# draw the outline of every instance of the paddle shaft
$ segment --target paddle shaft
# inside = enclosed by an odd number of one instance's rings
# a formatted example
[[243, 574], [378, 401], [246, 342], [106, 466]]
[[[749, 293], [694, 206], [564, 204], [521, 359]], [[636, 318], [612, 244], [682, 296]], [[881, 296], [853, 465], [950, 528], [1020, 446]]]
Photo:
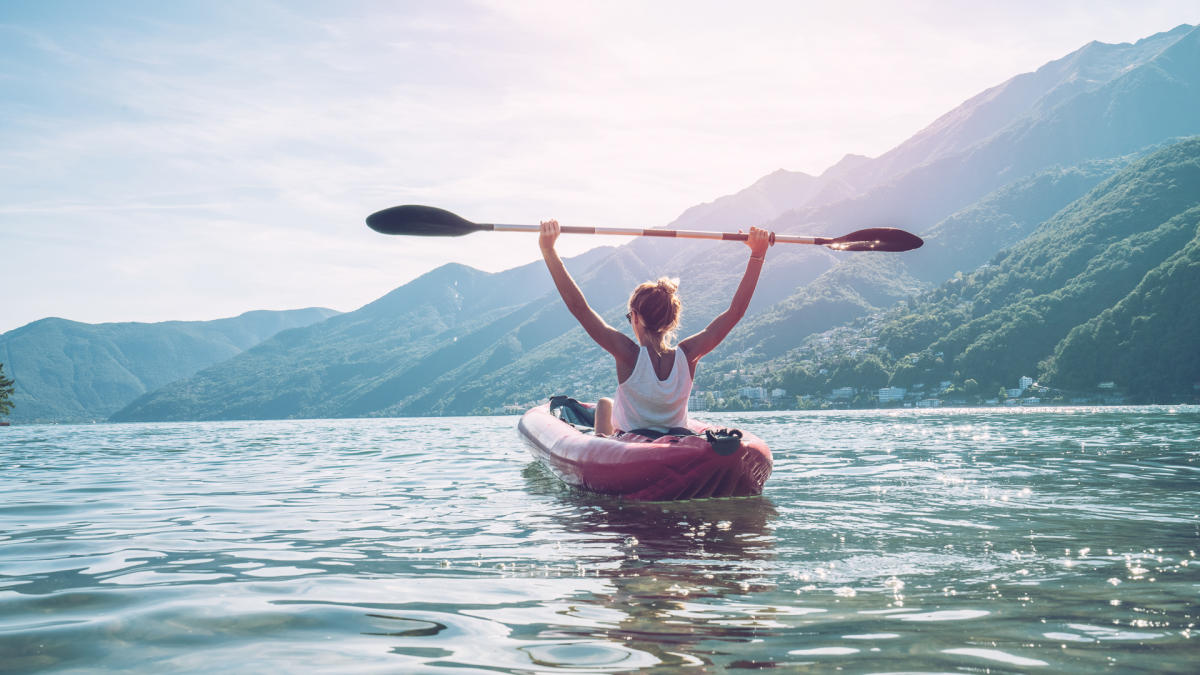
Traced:
[[[366, 218], [368, 226], [381, 233], [392, 235], [438, 236], [461, 236], [476, 231], [520, 232], [537, 233], [541, 226], [526, 224], [500, 224], [474, 223], [443, 209], [422, 205], [401, 205], [377, 211]], [[845, 251], [906, 251], [922, 246], [921, 238], [901, 230], [885, 227], [864, 229], [834, 238], [791, 235], [770, 233], [770, 242], [777, 243], [813, 244]], [[745, 233], [610, 227], [564, 226], [559, 230], [566, 233], [616, 235], [736, 241], [746, 241], [749, 235]]]
[[[577, 234], [618, 235], [734, 241], [745, 241], [749, 237], [746, 233], [712, 232], [708, 231], [649, 229], [613, 227], [560, 226], [561, 233]], [[834, 239], [819, 237], [809, 237], [771, 233], [771, 243], [815, 244], [820, 245], [831, 243]], [[540, 231], [540, 226], [524, 224], [487, 224], [475, 223], [476, 227], [483, 231], [510, 232], [529, 232], [536, 233]]]

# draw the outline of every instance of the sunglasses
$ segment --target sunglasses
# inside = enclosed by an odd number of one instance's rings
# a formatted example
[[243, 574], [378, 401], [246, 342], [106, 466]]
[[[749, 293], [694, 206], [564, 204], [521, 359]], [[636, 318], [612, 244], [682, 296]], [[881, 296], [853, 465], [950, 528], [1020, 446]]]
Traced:
[[629, 323], [633, 322], [632, 321], [632, 317], [633, 313], [632, 311], [625, 313], [625, 317]]

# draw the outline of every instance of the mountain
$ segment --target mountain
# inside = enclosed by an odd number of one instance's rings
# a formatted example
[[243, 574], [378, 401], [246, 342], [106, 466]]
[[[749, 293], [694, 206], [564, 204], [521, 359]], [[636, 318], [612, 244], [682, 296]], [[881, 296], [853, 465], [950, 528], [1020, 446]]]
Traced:
[[878, 329], [879, 344], [890, 356], [941, 362], [928, 379], [975, 380], [986, 390], [1006, 383], [1011, 387], [1021, 375], [1037, 376], [1043, 384], [1071, 391], [1093, 391], [1100, 381], [1115, 381], [1139, 400], [1189, 397], [1200, 378], [1200, 359], [1194, 347], [1200, 334], [1186, 302], [1196, 297], [1197, 268], [1200, 258], [1200, 137], [1177, 143], [1127, 167], [1054, 216], [1018, 244], [997, 255], [988, 265], [952, 280], [897, 311]]
[[1200, 133], [1200, 117], [1191, 113], [1200, 105], [1200, 31], [1195, 26], [1183, 25], [1132, 44], [1092, 43], [1031, 73], [1021, 74], [964, 102], [895, 148], [874, 159], [850, 155], [818, 177], [779, 170], [738, 193], [686, 210], [670, 227], [717, 230], [732, 223], [771, 223], [774, 229], [791, 232], [823, 225], [829, 234], [842, 234], [862, 227], [891, 224], [921, 231], [922, 224], [937, 222], [999, 188], [1036, 172], [1134, 153], [1167, 139]]
[[[795, 294], [750, 323], [729, 344], [740, 349], [760, 345], [766, 358], [779, 354], [789, 337], [795, 345], [807, 335], [880, 310], [911, 293], [920, 284], [938, 284], [957, 271], [969, 272], [1000, 250], [1021, 240], [1034, 227], [1129, 162], [1179, 138], [1200, 133], [1200, 79], [1200, 28], [1184, 26], [1131, 44], [1109, 45], [1093, 42], [1071, 55], [977, 95], [879, 159], [853, 163], [839, 174], [841, 179], [861, 191], [849, 199], [823, 204], [816, 203], [784, 213], [767, 226], [780, 231], [819, 231], [838, 234], [867, 226], [894, 225], [914, 230], [926, 237], [926, 247], [884, 264], [863, 255], [845, 256], [839, 270], [819, 279], [815, 287], [797, 287]], [[919, 224], [937, 222], [932, 228]]]
[[226, 359], [279, 332], [325, 320], [338, 312], [320, 307], [287, 311], [250, 311], [237, 317], [210, 321], [88, 324], [57, 318], [43, 319], [0, 335], [0, 361], [15, 382], [11, 420], [15, 422], [73, 422], [102, 420], [140, 395]]
[[[1113, 91], [1101, 91], [1119, 80], [1125, 81], [1114, 89], [1133, 89], [1132, 82], [1149, 78], [1128, 74], [1149, 65], [1152, 70], [1167, 62], [1167, 82], [1177, 78], [1163, 95], [1163, 99], [1195, 100], [1195, 59], [1186, 53], [1196, 48], [1195, 26], [1182, 25], [1170, 31], [1149, 37], [1132, 44], [1109, 44], [1094, 42], [1060, 59], [1048, 63], [1034, 72], [1021, 74], [966, 101], [900, 145], [871, 162], [860, 164], [844, 178], [861, 191], [886, 183], [914, 168], [962, 155], [963, 151], [999, 141], [1001, 146], [1010, 144], [1020, 131], [1057, 114], [1056, 107], [1086, 95], [1083, 106], [1065, 109], [1064, 118], [1073, 114], [1115, 120], [1110, 131], [1121, 131], [1114, 139], [1084, 138], [1076, 150], [1064, 152], [1062, 144], [1051, 145], [1054, 162], [1070, 165], [1087, 158], [1088, 147], [1111, 141], [1126, 147], [1126, 152], [1154, 142], [1154, 138], [1191, 133], [1159, 126], [1137, 139], [1135, 129], [1122, 128], [1111, 112], [1087, 103], [1112, 97]], [[1164, 112], [1164, 117], [1187, 118], [1187, 107]], [[1145, 113], [1143, 105], [1134, 105], [1139, 117]], [[1058, 136], [1062, 127], [1058, 127], [1044, 136]], [[1191, 128], [1187, 120], [1176, 119], [1181, 127]], [[1102, 151], [1096, 156], [1105, 157], [1119, 153]], [[1182, 91], [1174, 89], [1177, 83], [1186, 85]], [[1157, 101], [1147, 100], [1135, 103], [1149, 104]]]
[[[457, 263], [439, 267], [363, 307], [312, 326], [276, 336], [227, 361], [134, 400], [111, 417], [115, 422], [169, 419], [236, 419], [305, 416], [366, 416], [384, 414], [412, 397], [419, 397], [431, 380], [447, 371], [489, 367], [523, 344], [535, 345], [568, 329], [572, 318], [547, 309], [554, 307], [546, 293], [552, 286], [544, 265], [538, 262], [492, 275]], [[568, 267], [577, 276], [612, 254], [612, 249], [600, 247], [568, 261]], [[603, 298], [602, 288], [591, 289]]]
[[834, 236], [866, 226], [892, 224], [919, 232], [1003, 186], [1040, 171], [1134, 153], [1167, 140], [1200, 133], [1200, 62], [1200, 29], [1187, 25], [1126, 45], [1107, 45], [1095, 42], [1032, 73], [1021, 75], [968, 101], [893, 150], [846, 173], [843, 179], [860, 190], [855, 197], [837, 202], [812, 205], [783, 214], [771, 224], [774, 229], [791, 232], [823, 225]]
[[1057, 166], [1029, 175], [1002, 187], [923, 232], [924, 246], [903, 257], [904, 264], [924, 280], [940, 282], [953, 276], [956, 271], [968, 272], [987, 262], [997, 252], [1021, 241], [1042, 223], [1132, 162], [1164, 147], [1168, 144], [1147, 147], [1135, 153], [1111, 158], [1087, 161], [1075, 166]]
[[928, 279], [946, 279], [963, 270], [972, 270], [984, 264], [998, 251], [1022, 240], [1044, 221], [1132, 162], [1155, 149], [1111, 159], [1087, 162], [1080, 166], [1048, 169], [1003, 187], [976, 203], [944, 219], [924, 233], [925, 245], [902, 256], [846, 254], [841, 262], [790, 297], [749, 320], [714, 355], [751, 350], [763, 358], [772, 359], [792, 349], [800, 337], [823, 332], [871, 314], [929, 289]]
[[[749, 222], [774, 208], [791, 208], [768, 222], [772, 230], [837, 234], [867, 226], [896, 224], [924, 234], [926, 247], [901, 257], [841, 253], [821, 275], [811, 275], [812, 267], [779, 260], [782, 249], [772, 251], [772, 272], [782, 264], [796, 282], [790, 294], [769, 306], [758, 301], [746, 323], [712, 355], [714, 359], [751, 349], [762, 359], [777, 355], [811, 335], [877, 311], [962, 271], [971, 272], [1003, 248], [1019, 242], [1039, 224], [1136, 159], [1163, 147], [1176, 137], [1200, 133], [1200, 116], [1186, 114], [1200, 105], [1200, 60], [1193, 58], [1200, 43], [1200, 29], [1182, 26], [1131, 44], [1109, 45], [1095, 42], [1070, 55], [974, 97], [877, 160], [850, 156], [818, 177], [778, 171], [740, 192], [688, 210], [671, 226], [704, 229]], [[734, 265], [721, 277], [703, 262], [705, 245], [671, 243], [673, 254], [660, 241], [644, 240], [630, 244], [647, 260], [684, 278], [701, 276], [716, 297], [726, 297], [741, 270]], [[541, 375], [537, 379], [602, 391], [593, 378], [555, 377], [553, 368], [524, 359], [520, 365]], [[600, 360], [604, 357], [577, 334], [562, 338], [558, 353], [581, 353]], [[699, 314], [710, 317], [718, 307], [710, 301]], [[1075, 132], [1079, 128], [1104, 130], [1085, 137]]]
[[[926, 247], [887, 262], [860, 255], [847, 255], [813, 286], [797, 285], [792, 296], [746, 324], [724, 347], [740, 350], [758, 345], [769, 358], [809, 335], [882, 309], [929, 285], [939, 284], [957, 271], [969, 272], [1003, 248], [1022, 240], [1034, 227], [1133, 160], [1159, 148], [1176, 137], [1200, 134], [1200, 116], [1189, 113], [1200, 108], [1200, 28], [1182, 26], [1131, 44], [1109, 45], [1095, 42], [1032, 73], [1022, 74], [965, 102], [893, 150], [876, 159], [849, 157], [817, 178], [776, 172], [769, 183], [794, 190], [803, 205], [781, 213], [767, 225], [778, 231], [840, 234], [867, 226], [890, 225], [918, 231], [926, 238]], [[702, 228], [707, 222], [697, 216], [731, 212], [733, 204], [765, 203], [754, 198], [761, 186], [685, 212]], [[817, 183], [839, 186], [839, 199], [824, 201], [813, 197]]]
[[666, 227], [673, 229], [724, 230], [732, 227], [759, 224], [770, 221], [785, 212], [816, 204], [824, 204], [842, 200], [860, 192], [843, 178], [855, 168], [872, 161], [867, 157], [848, 155], [817, 177], [801, 172], [792, 172], [780, 169], [762, 178], [739, 192], [721, 197], [711, 202], [690, 207]]
[[[815, 333], [866, 317], [936, 288], [957, 272], [969, 275], [1005, 247], [1015, 246], [1055, 213], [1174, 138], [1200, 134], [1200, 90], [1199, 31], [1190, 25], [1128, 45], [1091, 44], [1032, 73], [1021, 75], [964, 103], [889, 153], [874, 159], [851, 156], [818, 176], [780, 170], [734, 194], [688, 209], [670, 225], [690, 229], [729, 228], [764, 222], [777, 231], [835, 235], [872, 225], [900, 226], [928, 236], [928, 249], [911, 254], [837, 253], [813, 247], [775, 247], [746, 321], [707, 362], [716, 365], [723, 359], [764, 362], [793, 348]], [[113, 417], [122, 420], [195, 419], [266, 417], [461, 414], [527, 404], [550, 393], [571, 392], [587, 398], [612, 389], [611, 364], [565, 311], [540, 263], [492, 275], [454, 265], [442, 267], [386, 296], [389, 312], [372, 306], [267, 342], [189, 379], [145, 395]], [[700, 328], [727, 304], [744, 266], [744, 249], [715, 243], [642, 238], [620, 248], [595, 251], [568, 263], [594, 307], [614, 325], [621, 323], [627, 294], [636, 282], [661, 275], [679, 276], [685, 305], [682, 335]], [[938, 328], [974, 318], [952, 307]], [[911, 331], [916, 345], [929, 331]]]

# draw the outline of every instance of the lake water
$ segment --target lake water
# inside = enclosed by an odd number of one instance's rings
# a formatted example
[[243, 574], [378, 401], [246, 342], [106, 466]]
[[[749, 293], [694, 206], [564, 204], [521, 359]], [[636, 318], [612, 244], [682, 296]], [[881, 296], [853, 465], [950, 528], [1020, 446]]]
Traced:
[[762, 497], [663, 504], [625, 503], [569, 490], [531, 461], [515, 430], [516, 417], [299, 421], [10, 427], [0, 432], [0, 671], [353, 671], [486, 673], [733, 672], [761, 669], [867, 672], [1196, 672], [1200, 657], [1200, 409], [1193, 407], [880, 411], [712, 414], [707, 419], [756, 431], [775, 451], [775, 470]]

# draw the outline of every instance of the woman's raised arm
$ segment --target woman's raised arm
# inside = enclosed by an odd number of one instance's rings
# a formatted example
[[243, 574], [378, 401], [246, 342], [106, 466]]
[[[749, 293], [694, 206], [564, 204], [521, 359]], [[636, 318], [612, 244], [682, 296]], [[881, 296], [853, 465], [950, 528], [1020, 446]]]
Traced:
[[727, 310], [718, 316], [703, 330], [681, 341], [679, 345], [684, 351], [693, 372], [699, 359], [714, 349], [729, 333], [745, 314], [756, 287], [768, 247], [772, 245], [768, 231], [752, 226], [746, 242], [751, 251], [746, 269]]
[[554, 247], [560, 232], [560, 224], [555, 220], [540, 222], [539, 245], [545, 262], [558, 291], [568, 309], [595, 342], [604, 349], [618, 359], [626, 359], [631, 348], [636, 348], [631, 339], [605, 322], [588, 304], [582, 292], [565, 267]]

